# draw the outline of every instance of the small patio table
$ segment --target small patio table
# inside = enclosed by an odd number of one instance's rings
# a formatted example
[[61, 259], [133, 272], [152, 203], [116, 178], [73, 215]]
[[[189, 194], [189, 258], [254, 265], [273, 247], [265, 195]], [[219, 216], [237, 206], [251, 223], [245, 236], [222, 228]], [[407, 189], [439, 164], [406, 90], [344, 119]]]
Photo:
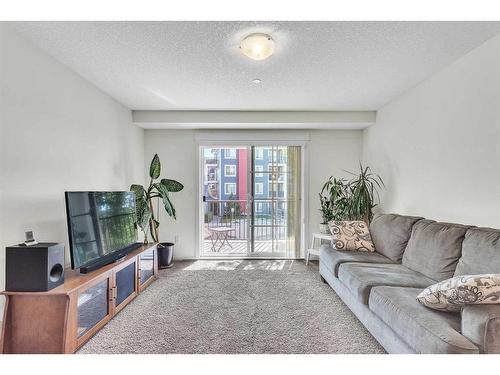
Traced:
[[[220, 251], [225, 244], [229, 245], [232, 250], [232, 245], [228, 242], [229, 233], [236, 229], [229, 227], [213, 227], [208, 229], [211, 233], [210, 237], [212, 246], [210, 251], [216, 252]], [[218, 249], [217, 246], [218, 242], [219, 244]]]

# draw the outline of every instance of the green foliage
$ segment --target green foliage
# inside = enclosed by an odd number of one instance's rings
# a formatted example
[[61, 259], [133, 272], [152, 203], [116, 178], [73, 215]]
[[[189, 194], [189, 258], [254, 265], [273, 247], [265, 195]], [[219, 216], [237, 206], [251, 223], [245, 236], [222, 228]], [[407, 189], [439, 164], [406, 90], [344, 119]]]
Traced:
[[204, 222], [206, 223], [210, 223], [213, 219], [213, 213], [210, 211], [209, 211], [204, 214]]
[[166, 187], [169, 192], [178, 192], [182, 190], [184, 186], [183, 185], [183, 184], [175, 180], [169, 179], [162, 179], [160, 182]]
[[346, 180], [342, 179], [338, 179], [331, 176], [323, 186], [321, 191], [319, 194], [323, 223], [327, 223], [332, 220], [344, 220], [347, 214], [349, 199], [349, 188]]
[[150, 168], [150, 177], [151, 179], [155, 179], [159, 178], [161, 171], [161, 166], [159, 158], [157, 154], [155, 154], [151, 163]]
[[162, 199], [165, 210], [169, 216], [175, 219], [176, 218], [176, 214], [175, 209], [169, 197], [169, 191], [167, 187], [161, 183], [154, 183], [153, 185]]
[[166, 212], [169, 216], [175, 219], [176, 215], [175, 208], [170, 199], [170, 193], [174, 192], [178, 192], [182, 190], [184, 186], [178, 181], [170, 179], [162, 179], [158, 182], [154, 181], [160, 177], [161, 165], [158, 155], [155, 154], [150, 166], [150, 175], [151, 179], [147, 190], [141, 185], [135, 184], [131, 185], [130, 190], [134, 192], [136, 197], [136, 208], [137, 224], [144, 233], [145, 241], [147, 243], [148, 230], [149, 225], [149, 231], [154, 241], [158, 243], [158, 228], [160, 224], [155, 215], [152, 202], [154, 198], [161, 199]]
[[375, 199], [379, 200], [378, 191], [377, 189], [381, 189], [385, 186], [381, 177], [371, 172], [370, 166], [365, 168], [360, 164], [360, 171], [359, 175], [352, 173], [351, 174], [355, 176], [349, 183], [350, 193], [349, 216], [352, 218], [349, 220], [362, 220], [369, 224], [373, 217], [373, 208], [376, 206]]
[[351, 180], [339, 179], [331, 177], [327, 180], [319, 194], [323, 223], [327, 223], [332, 220], [362, 220], [369, 223], [373, 216], [373, 209], [376, 205], [374, 200], [378, 198], [378, 189], [383, 188], [384, 184], [380, 176], [372, 173], [370, 167], [363, 167], [360, 163], [360, 170], [359, 174], [347, 172], [354, 176]]
[[[241, 213], [241, 209], [240, 204], [239, 202], [226, 202], [224, 205], [224, 211], [223, 216], [228, 218], [235, 217], [239, 217]], [[232, 193], [228, 198], [229, 201], [234, 200], [236, 199], [234, 195]]]

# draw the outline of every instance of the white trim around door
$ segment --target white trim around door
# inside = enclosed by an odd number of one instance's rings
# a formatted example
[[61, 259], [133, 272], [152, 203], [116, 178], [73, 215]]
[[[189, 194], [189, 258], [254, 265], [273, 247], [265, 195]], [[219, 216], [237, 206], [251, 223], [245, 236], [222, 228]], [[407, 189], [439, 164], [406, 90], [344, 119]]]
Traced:
[[[307, 225], [309, 217], [308, 193], [308, 187], [309, 175], [308, 171], [309, 151], [308, 147], [309, 143], [309, 134], [306, 132], [295, 132], [293, 139], [285, 140], [282, 133], [279, 135], [281, 140], [276, 139], [278, 134], [266, 135], [261, 133], [247, 132], [243, 134], [238, 134], [238, 132], [214, 132], [212, 133], [202, 134], [196, 137], [197, 141], [198, 155], [197, 194], [196, 237], [196, 250], [195, 254], [196, 258], [208, 258], [202, 255], [200, 251], [203, 241], [203, 229], [201, 226], [201, 220], [204, 216], [203, 193], [203, 177], [204, 177], [202, 148], [209, 146], [215, 147], [234, 146], [266, 146], [270, 145], [287, 146], [301, 146], [301, 177], [300, 185], [301, 189], [300, 206], [300, 245], [298, 258], [304, 259], [305, 255], [306, 242], [309, 235]], [[245, 257], [240, 258], [260, 259], [257, 257]], [[221, 256], [216, 259], [223, 259]]]

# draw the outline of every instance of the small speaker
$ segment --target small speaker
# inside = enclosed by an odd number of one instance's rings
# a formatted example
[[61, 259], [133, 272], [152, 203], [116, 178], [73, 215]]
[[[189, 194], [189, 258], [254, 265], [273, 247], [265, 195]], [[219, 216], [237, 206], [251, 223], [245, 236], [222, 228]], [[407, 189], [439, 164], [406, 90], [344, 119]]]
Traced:
[[6, 248], [6, 291], [27, 292], [48, 291], [60, 285], [64, 282], [64, 245], [56, 243], [38, 243], [37, 245], [31, 246], [11, 246]]

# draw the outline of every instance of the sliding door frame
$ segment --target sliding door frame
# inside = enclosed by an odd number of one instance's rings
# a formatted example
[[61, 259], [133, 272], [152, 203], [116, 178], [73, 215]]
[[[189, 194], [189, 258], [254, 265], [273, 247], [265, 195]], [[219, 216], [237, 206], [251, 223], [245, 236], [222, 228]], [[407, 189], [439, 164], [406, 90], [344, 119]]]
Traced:
[[[195, 226], [196, 230], [195, 253], [195, 257], [199, 259], [262, 259], [257, 256], [228, 257], [220, 256], [213, 257], [203, 255], [201, 251], [201, 247], [203, 243], [203, 230], [200, 219], [204, 217], [203, 189], [202, 185], [204, 176], [203, 165], [203, 153], [202, 151], [204, 147], [217, 147], [240, 146], [244, 147], [259, 146], [301, 146], [301, 173], [300, 190], [301, 194], [300, 201], [300, 246], [298, 258], [285, 258], [288, 259], [303, 259], [305, 255], [306, 243], [309, 236], [308, 226], [309, 218], [309, 192], [308, 190], [309, 172], [307, 167], [309, 159], [308, 140], [301, 139], [295, 140], [277, 140], [272, 137], [269, 139], [259, 137], [255, 140], [248, 139], [248, 136], [240, 136], [221, 133], [220, 137], [215, 136], [213, 140], [198, 139], [197, 143], [198, 165], [198, 170], [196, 182], [197, 199], [196, 222]], [[277, 257], [273, 259], [286, 259]], [[269, 259], [268, 256], [263, 259]]]

